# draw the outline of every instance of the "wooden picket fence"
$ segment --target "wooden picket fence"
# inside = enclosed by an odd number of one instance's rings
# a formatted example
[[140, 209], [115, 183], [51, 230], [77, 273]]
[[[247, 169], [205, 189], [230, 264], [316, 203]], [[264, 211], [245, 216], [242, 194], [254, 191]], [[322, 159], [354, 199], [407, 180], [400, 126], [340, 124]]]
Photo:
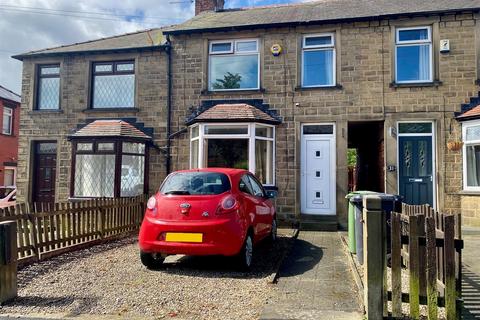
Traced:
[[94, 245], [138, 230], [142, 220], [147, 198], [143, 195], [138, 197], [128, 198], [109, 199], [105, 198], [71, 202], [48, 204], [21, 204], [8, 208], [0, 209], [0, 222], [13, 220], [17, 222], [17, 235], [18, 261], [21, 266], [67, 252]]
[[[464, 245], [461, 239], [461, 220], [460, 215], [449, 215], [438, 213], [428, 205], [414, 206], [402, 204], [402, 213], [392, 213], [391, 220], [391, 268], [392, 290], [388, 292], [388, 297], [392, 302], [392, 317], [397, 318], [402, 318], [402, 302], [409, 304], [410, 319], [418, 319], [420, 315], [420, 305], [427, 305], [428, 319], [438, 319], [438, 307], [445, 307], [447, 319], [459, 319], [461, 311], [461, 251]], [[402, 292], [402, 265], [407, 268], [409, 280], [409, 293]]]

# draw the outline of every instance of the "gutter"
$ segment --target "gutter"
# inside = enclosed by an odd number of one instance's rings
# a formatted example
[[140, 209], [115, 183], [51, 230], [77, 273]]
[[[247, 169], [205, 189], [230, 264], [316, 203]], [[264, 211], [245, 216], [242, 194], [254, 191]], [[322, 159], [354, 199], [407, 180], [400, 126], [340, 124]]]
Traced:
[[166, 171], [166, 175], [169, 175], [171, 171], [171, 142], [172, 138], [171, 129], [172, 105], [172, 47], [169, 36], [167, 36], [167, 41], [165, 45], [165, 51], [167, 55], [167, 83], [168, 81], [167, 90], [167, 132], [166, 159], [165, 163]]

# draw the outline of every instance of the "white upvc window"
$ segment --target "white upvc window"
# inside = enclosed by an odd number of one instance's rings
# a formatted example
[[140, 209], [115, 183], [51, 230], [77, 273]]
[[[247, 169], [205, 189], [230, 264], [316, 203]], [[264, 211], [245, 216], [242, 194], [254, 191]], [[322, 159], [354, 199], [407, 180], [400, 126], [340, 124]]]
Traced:
[[208, 84], [208, 90], [213, 91], [242, 90], [256, 90], [260, 88], [260, 62], [259, 43], [258, 39], [244, 39], [240, 40], [231, 40], [213, 41], [209, 42], [209, 61]]
[[13, 135], [13, 109], [5, 107], [3, 109], [3, 116], [2, 133], [6, 135]]
[[333, 33], [326, 33], [322, 34], [317, 34], [307, 35], [303, 37], [302, 46], [302, 87], [323, 87], [334, 86], [336, 82], [336, 63], [335, 38]]
[[275, 127], [271, 125], [255, 123], [201, 123], [190, 126], [190, 168], [224, 167], [237, 168], [248, 170], [256, 176], [263, 185], [274, 185], [275, 161]]
[[462, 124], [462, 136], [464, 144], [463, 147], [463, 182], [464, 190], [471, 191], [480, 191], [480, 119], [475, 121], [467, 121]]
[[432, 31], [430, 26], [420, 27], [397, 28], [395, 40], [395, 82], [400, 83], [424, 83], [433, 81], [433, 66]]

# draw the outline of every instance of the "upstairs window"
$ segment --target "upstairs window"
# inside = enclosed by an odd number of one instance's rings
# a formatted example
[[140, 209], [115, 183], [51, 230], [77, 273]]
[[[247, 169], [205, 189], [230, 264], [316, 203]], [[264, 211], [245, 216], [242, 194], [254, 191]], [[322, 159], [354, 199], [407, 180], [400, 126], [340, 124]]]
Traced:
[[10, 108], [3, 107], [3, 118], [2, 133], [6, 135], [12, 135], [13, 133], [13, 110]]
[[433, 82], [432, 45], [431, 27], [416, 27], [414, 28], [398, 28], [396, 31], [395, 65], [396, 83], [414, 83]]
[[464, 141], [463, 150], [463, 166], [464, 190], [473, 191], [480, 191], [480, 121], [463, 122], [463, 143]]
[[258, 40], [254, 39], [247, 40], [215, 41], [209, 42], [209, 91], [234, 90], [252, 90], [259, 89], [259, 64], [260, 57]]
[[334, 86], [336, 82], [335, 75], [335, 50], [334, 35], [330, 33], [329, 34], [309, 35], [303, 37], [302, 54], [302, 87], [317, 87]]
[[37, 100], [36, 109], [41, 110], [55, 110], [59, 109], [60, 85], [60, 67], [59, 63], [54, 65], [40, 65], [38, 68]]
[[122, 61], [120, 62], [108, 62], [94, 63], [93, 68], [92, 91], [93, 89], [92, 100], [92, 108], [134, 108], [135, 86], [135, 66], [133, 61]]

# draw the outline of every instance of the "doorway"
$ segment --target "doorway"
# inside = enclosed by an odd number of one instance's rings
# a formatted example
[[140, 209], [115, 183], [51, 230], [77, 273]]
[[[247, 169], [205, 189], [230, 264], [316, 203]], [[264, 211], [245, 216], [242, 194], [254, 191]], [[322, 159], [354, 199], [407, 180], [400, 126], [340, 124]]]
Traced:
[[57, 142], [35, 142], [33, 146], [33, 180], [32, 201], [42, 203], [54, 203], [55, 201], [56, 166], [57, 152]]

